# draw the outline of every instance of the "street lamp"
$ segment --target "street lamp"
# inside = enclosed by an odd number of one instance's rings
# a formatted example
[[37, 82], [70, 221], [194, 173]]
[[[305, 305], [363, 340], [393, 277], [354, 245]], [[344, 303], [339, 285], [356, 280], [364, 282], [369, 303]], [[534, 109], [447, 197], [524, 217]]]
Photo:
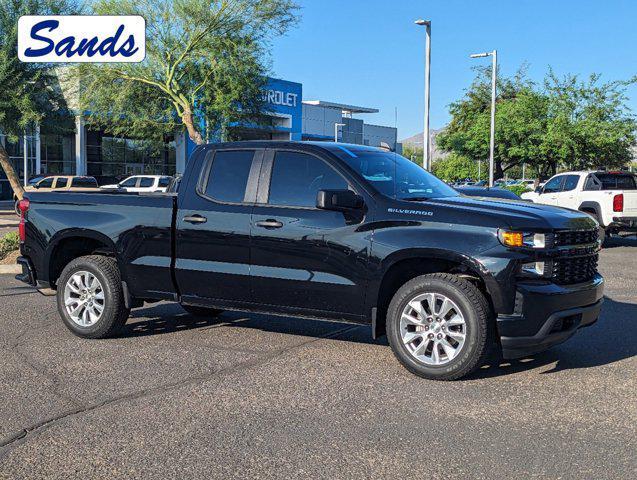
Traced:
[[335, 123], [334, 126], [334, 142], [337, 143], [338, 143], [338, 127], [342, 127], [346, 125], [347, 124], [341, 123]]
[[419, 19], [414, 22], [417, 25], [426, 27], [425, 64], [425, 96], [424, 119], [423, 146], [423, 166], [427, 171], [431, 171], [431, 157], [430, 152], [429, 129], [430, 94], [430, 74], [431, 52], [431, 21]]
[[495, 136], [495, 120], [496, 98], [497, 59], [497, 50], [494, 49], [492, 52], [488, 52], [470, 55], [471, 58], [479, 58], [491, 56], [492, 58], [492, 88], [491, 111], [490, 140], [489, 174], [489, 187], [493, 187], [494, 181], [494, 158]]

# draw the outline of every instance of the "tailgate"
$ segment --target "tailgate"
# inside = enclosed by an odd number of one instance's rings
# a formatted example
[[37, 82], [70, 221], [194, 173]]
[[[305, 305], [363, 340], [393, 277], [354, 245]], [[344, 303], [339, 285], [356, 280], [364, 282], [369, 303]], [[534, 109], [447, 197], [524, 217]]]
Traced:
[[626, 190], [622, 192], [624, 196], [624, 216], [637, 216], [637, 190], [633, 190], [629, 191]]

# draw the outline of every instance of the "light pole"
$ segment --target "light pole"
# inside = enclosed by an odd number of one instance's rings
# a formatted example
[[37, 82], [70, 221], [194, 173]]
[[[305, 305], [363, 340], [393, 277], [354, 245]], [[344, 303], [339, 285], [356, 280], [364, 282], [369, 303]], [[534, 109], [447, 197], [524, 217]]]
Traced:
[[496, 90], [497, 68], [497, 50], [494, 49], [492, 52], [488, 52], [470, 55], [471, 58], [478, 58], [490, 56], [492, 57], [492, 87], [491, 110], [490, 142], [489, 173], [489, 187], [493, 187], [494, 181], [494, 158], [495, 136], [495, 120], [496, 98], [497, 91]]
[[425, 26], [426, 32], [425, 59], [425, 96], [424, 119], [423, 146], [423, 166], [427, 171], [431, 171], [431, 161], [429, 135], [430, 88], [430, 74], [431, 52], [431, 21], [419, 19], [414, 22], [420, 26]]
[[338, 127], [342, 127], [346, 125], [347, 124], [341, 123], [335, 123], [334, 126], [334, 142], [337, 143], [338, 143]]

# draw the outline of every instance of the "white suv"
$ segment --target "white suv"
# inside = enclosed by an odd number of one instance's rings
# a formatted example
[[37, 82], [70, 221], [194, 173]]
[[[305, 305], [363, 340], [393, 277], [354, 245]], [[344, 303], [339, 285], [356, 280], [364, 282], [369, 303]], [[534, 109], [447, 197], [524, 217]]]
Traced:
[[588, 213], [596, 219], [600, 225], [600, 236], [602, 240], [606, 233], [616, 233], [620, 231], [637, 232], [637, 178], [633, 173], [622, 171], [590, 171], [586, 172], [568, 172], [559, 174], [555, 176], [533, 192], [522, 193], [522, 198], [537, 203], [559, 206]]
[[166, 192], [172, 177], [168, 176], [154, 175], [140, 175], [129, 177], [117, 184], [101, 186], [102, 189], [118, 189], [130, 192]]

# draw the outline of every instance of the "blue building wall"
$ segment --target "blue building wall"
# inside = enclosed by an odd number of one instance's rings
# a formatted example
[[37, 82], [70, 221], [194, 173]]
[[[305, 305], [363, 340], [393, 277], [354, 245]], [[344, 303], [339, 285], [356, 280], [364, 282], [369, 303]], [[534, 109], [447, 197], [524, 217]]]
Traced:
[[[273, 131], [282, 132], [290, 132], [290, 140], [299, 141], [302, 139], [302, 84], [285, 80], [272, 78], [268, 78], [267, 84], [264, 90], [264, 98], [267, 111], [281, 115], [289, 116], [291, 119], [291, 128], [277, 127]], [[189, 158], [196, 145], [186, 134], [186, 157]]]

